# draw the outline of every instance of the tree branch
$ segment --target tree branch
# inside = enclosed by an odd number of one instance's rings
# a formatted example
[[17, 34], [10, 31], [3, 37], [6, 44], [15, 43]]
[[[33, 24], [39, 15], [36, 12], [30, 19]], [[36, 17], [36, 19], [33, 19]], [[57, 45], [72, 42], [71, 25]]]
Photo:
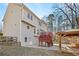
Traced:
[[60, 10], [65, 14], [71, 24], [72, 24], [71, 20], [70, 19], [66, 13], [64, 12], [65, 11], [60, 8], [57, 8]]

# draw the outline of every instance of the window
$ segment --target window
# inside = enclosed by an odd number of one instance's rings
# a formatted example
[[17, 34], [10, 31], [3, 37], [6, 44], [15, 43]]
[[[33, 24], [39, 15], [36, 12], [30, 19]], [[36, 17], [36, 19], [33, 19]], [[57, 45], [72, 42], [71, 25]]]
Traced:
[[31, 21], [33, 18], [31, 14], [31, 16]]
[[36, 33], [36, 29], [34, 27], [34, 35]]
[[46, 32], [44, 30], [40, 29], [40, 32]]
[[27, 42], [27, 37], [25, 37], [25, 42]]
[[13, 12], [15, 15], [17, 13], [17, 9], [14, 9]]
[[28, 13], [27, 15], [28, 19], [33, 20], [33, 16], [32, 15]]
[[27, 17], [27, 13], [23, 13], [23, 15], [22, 15], [24, 19], [27, 19], [26, 15]]
[[39, 30], [37, 30], [37, 34], [39, 34]]
[[27, 16], [29, 20], [30, 18], [30, 14], [28, 12]]
[[41, 26], [41, 22], [39, 22], [40, 27]]
[[27, 26], [27, 30], [28, 29], [31, 27]]

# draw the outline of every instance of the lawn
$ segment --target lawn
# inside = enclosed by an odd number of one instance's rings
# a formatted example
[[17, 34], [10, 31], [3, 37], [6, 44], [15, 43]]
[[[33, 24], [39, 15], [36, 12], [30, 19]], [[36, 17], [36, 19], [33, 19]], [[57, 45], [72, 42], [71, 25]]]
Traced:
[[59, 51], [49, 50], [51, 51], [47, 50], [38, 48], [24, 47], [15, 47], [7, 46], [5, 47], [0, 47], [0, 56], [73, 56], [73, 54], [72, 53], [64, 52], [59, 53]]

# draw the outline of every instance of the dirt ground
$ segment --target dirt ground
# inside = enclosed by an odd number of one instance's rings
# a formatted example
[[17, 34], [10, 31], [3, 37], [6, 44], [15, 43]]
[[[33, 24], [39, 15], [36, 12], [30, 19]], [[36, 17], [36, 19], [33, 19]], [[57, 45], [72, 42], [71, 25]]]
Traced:
[[63, 51], [60, 53], [59, 51], [53, 50], [49, 50], [37, 48], [27, 47], [15, 47], [8, 46], [4, 47], [0, 47], [0, 56], [75, 56], [71, 53]]

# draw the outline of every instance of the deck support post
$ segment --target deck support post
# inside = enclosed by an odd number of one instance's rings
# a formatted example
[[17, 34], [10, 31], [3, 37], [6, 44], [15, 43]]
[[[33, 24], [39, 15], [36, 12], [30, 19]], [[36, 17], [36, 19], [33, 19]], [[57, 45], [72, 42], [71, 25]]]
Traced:
[[59, 51], [61, 51], [61, 37], [63, 36], [59, 35]]

